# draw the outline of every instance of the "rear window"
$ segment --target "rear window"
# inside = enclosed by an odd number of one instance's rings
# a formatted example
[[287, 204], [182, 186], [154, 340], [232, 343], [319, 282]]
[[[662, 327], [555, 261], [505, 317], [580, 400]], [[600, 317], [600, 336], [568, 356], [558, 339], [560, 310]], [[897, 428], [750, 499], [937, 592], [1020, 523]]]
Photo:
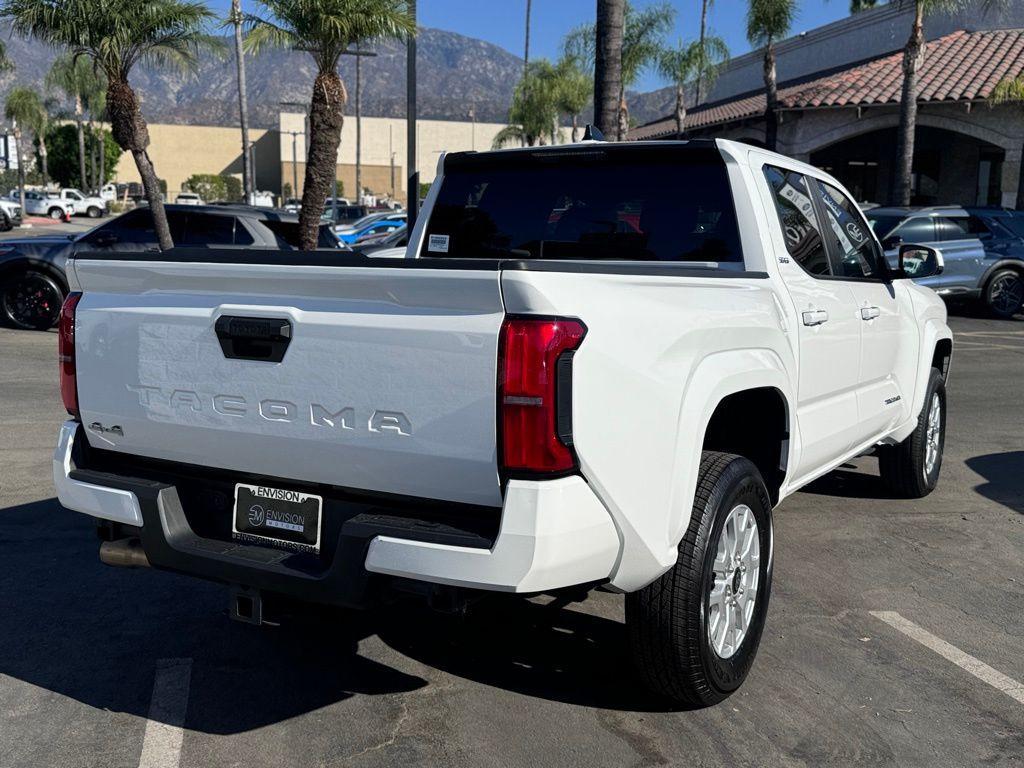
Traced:
[[494, 154], [458, 154], [447, 157], [444, 179], [428, 225], [422, 257], [499, 258], [732, 263], [742, 269], [742, 256], [731, 190], [723, 159], [715, 147], [687, 145], [648, 147], [634, 146]]

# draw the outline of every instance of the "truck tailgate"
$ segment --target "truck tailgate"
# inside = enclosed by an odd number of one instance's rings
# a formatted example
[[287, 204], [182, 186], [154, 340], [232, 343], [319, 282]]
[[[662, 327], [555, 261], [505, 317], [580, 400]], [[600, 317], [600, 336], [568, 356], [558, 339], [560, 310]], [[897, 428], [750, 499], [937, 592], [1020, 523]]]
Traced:
[[[503, 313], [498, 269], [451, 270], [394, 266], [352, 267], [79, 259], [73, 267], [84, 294], [77, 308], [76, 347], [79, 402], [89, 444], [98, 448], [288, 480], [491, 506], [501, 505], [496, 452], [497, 345]], [[284, 355], [278, 363], [264, 359], [269, 345]]]

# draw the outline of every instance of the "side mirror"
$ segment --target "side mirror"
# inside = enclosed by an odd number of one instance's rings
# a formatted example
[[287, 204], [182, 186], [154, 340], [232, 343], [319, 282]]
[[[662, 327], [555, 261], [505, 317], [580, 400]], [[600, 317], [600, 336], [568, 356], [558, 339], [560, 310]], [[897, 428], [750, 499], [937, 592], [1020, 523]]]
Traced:
[[914, 279], [930, 277], [940, 275], [944, 269], [944, 260], [939, 250], [928, 246], [913, 244], [905, 244], [900, 246], [899, 253], [899, 271], [902, 277]]
[[881, 242], [884, 250], [892, 250], [902, 245], [903, 241], [901, 236], [897, 235], [891, 235]]

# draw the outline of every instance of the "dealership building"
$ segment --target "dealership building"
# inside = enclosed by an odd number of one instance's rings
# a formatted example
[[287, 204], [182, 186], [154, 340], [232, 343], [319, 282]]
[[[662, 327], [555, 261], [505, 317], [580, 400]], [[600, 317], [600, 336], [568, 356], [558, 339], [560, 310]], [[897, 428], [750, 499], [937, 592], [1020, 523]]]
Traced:
[[[889, 203], [894, 180], [902, 78], [902, 50], [911, 29], [913, 3], [892, 3], [786, 39], [777, 45], [777, 73], [779, 84], [778, 151], [827, 170], [840, 179], [861, 202]], [[913, 201], [918, 204], [998, 205], [1024, 208], [1021, 165], [1024, 152], [1024, 106], [1020, 102], [993, 106], [988, 96], [1002, 79], [1024, 76], [1024, 1], [1001, 12], [983, 13], [982, 5], [954, 15], [934, 15], [925, 22], [926, 60], [919, 74], [919, 101], [913, 173]], [[723, 137], [763, 146], [765, 102], [761, 51], [730, 60], [703, 104], [689, 109], [685, 123], [687, 137]], [[674, 105], [665, 105], [673, 114], [632, 130], [630, 139], [676, 139]]]

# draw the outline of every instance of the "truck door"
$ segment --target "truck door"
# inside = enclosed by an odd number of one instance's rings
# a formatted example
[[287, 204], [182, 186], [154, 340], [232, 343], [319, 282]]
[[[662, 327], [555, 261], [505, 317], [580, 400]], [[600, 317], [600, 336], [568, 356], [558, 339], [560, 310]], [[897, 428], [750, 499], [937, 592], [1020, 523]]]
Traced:
[[815, 179], [813, 183], [826, 225], [826, 238], [831, 251], [833, 274], [847, 283], [856, 300], [862, 338], [858, 378], [858, 409], [860, 421], [856, 443], [864, 443], [880, 436], [907, 418], [917, 367], [918, 334], [910, 298], [903, 282], [888, 279], [881, 249], [857, 205], [834, 185]]
[[859, 431], [857, 397], [861, 335], [860, 321], [855, 299], [848, 283], [834, 278], [822, 224], [805, 175], [791, 170], [765, 165], [764, 174], [780, 227], [772, 232], [773, 251], [779, 262], [779, 271], [790, 295], [797, 319], [799, 373], [797, 415], [800, 451], [793, 477], [796, 481], [818, 468], [842, 457], [851, 447]]

